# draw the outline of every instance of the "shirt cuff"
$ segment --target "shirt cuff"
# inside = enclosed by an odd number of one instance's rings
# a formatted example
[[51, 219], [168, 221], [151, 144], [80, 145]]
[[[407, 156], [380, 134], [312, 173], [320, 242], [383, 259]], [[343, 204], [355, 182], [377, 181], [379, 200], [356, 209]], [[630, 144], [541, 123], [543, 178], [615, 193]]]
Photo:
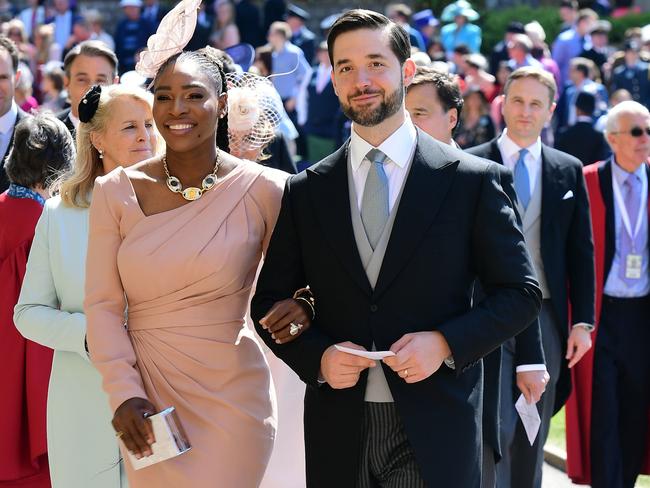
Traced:
[[578, 327], [584, 328], [587, 332], [591, 332], [594, 330], [595, 326], [592, 324], [591, 324], [584, 322], [580, 322], [572, 325], [572, 329]]
[[521, 365], [516, 366], [516, 373], [524, 372], [537, 371], [547, 371], [545, 364], [525, 364]]

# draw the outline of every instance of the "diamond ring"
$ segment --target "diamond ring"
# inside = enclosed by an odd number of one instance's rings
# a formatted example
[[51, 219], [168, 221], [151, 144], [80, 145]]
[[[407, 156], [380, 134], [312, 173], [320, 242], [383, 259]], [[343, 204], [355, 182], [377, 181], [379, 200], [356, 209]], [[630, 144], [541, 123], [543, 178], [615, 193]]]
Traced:
[[291, 336], [293, 336], [297, 335], [302, 328], [303, 326], [303, 324], [298, 323], [298, 324], [291, 322], [289, 332]]

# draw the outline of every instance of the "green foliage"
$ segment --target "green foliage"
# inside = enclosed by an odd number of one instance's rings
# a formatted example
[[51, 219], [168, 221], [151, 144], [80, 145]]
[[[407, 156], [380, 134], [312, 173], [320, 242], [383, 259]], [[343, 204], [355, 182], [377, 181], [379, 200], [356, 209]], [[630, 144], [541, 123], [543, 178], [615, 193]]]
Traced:
[[628, 28], [637, 27], [642, 27], [650, 23], [650, 13], [642, 13], [640, 14], [631, 14], [615, 19], [609, 19], [612, 24], [612, 30], [609, 37], [611, 43], [615, 45], [621, 44], [623, 41], [625, 32]]
[[525, 5], [521, 5], [516, 7], [500, 10], [489, 11], [482, 13], [482, 17], [479, 22], [483, 31], [482, 50], [484, 54], [489, 54], [494, 46], [503, 39], [508, 24], [513, 21], [518, 21], [524, 24], [536, 20], [541, 24], [545, 31], [546, 35], [546, 42], [550, 45], [560, 31], [561, 23], [557, 7], [541, 7], [535, 8]]

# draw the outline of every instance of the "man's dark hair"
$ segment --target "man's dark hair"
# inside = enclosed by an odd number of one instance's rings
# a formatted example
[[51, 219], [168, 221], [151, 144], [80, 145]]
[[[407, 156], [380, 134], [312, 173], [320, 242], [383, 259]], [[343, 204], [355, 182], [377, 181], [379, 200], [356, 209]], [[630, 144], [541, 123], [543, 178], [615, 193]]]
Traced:
[[457, 44], [453, 49], [453, 53], [458, 54], [462, 56], [468, 55], [472, 52], [466, 44]]
[[391, 49], [398, 59], [401, 66], [410, 57], [411, 51], [411, 46], [409, 36], [403, 28], [383, 15], [373, 11], [361, 9], [354, 9], [343, 14], [333, 25], [330, 31], [327, 39], [328, 51], [330, 61], [334, 67], [333, 51], [336, 39], [339, 35], [349, 32], [361, 29], [381, 30], [388, 29]]
[[14, 73], [16, 73], [18, 69], [19, 61], [19, 52], [14, 42], [10, 39], [4, 36], [0, 35], [0, 48], [8, 52], [11, 58]]
[[578, 11], [579, 5], [577, 1], [578, 0], [562, 0], [560, 3], [559, 7], [562, 8], [569, 8], [573, 10]]
[[596, 98], [593, 94], [583, 91], [577, 95], [575, 104], [576, 110], [587, 116], [593, 116], [595, 109], [596, 102]]
[[113, 77], [117, 76], [118, 66], [118, 60], [116, 54], [101, 41], [89, 40], [78, 44], [71, 49], [65, 56], [64, 61], [63, 68], [67, 77], [70, 78], [71, 74], [71, 67], [75, 59], [80, 55], [91, 57], [104, 57], [113, 68]]
[[457, 79], [448, 74], [437, 71], [431, 67], [419, 66], [411, 83], [407, 88], [407, 93], [412, 87], [430, 84], [436, 89], [437, 96], [446, 113], [453, 108], [457, 110], [457, 125], [451, 130], [455, 130], [459, 122], [462, 109], [464, 104], [464, 100]]
[[65, 125], [52, 114], [43, 113], [23, 118], [15, 127], [13, 146], [11, 150], [5, 167], [8, 178], [13, 183], [30, 189], [40, 184], [45, 190], [52, 182], [69, 168], [75, 158], [75, 148], [73, 139]]

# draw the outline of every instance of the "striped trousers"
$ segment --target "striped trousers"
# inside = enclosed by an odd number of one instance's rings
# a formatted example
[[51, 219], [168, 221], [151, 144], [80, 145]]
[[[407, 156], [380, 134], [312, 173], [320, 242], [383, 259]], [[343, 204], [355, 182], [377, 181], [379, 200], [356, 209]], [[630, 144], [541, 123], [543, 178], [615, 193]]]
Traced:
[[365, 402], [359, 472], [357, 488], [426, 488], [420, 473], [413, 450], [409, 443], [394, 403], [383, 403]]

